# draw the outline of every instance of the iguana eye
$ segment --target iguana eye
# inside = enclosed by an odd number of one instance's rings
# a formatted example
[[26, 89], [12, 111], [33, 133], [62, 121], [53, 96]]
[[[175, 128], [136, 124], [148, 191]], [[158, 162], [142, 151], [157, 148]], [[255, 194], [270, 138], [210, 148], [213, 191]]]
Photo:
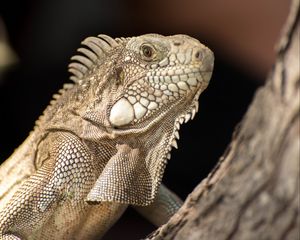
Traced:
[[141, 48], [141, 52], [143, 56], [145, 59], [146, 60], [152, 60], [154, 56], [155, 51], [153, 47], [148, 45], [142, 45]]

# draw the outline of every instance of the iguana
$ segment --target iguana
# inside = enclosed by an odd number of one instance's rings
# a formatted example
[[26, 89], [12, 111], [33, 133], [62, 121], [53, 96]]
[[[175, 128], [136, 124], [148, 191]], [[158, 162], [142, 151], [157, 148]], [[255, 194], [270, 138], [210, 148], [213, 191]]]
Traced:
[[154, 224], [159, 225], [167, 221], [181, 205], [181, 200], [174, 194], [161, 184], [163, 173], [170, 155], [171, 147], [177, 147], [176, 141], [179, 137], [178, 132], [181, 124], [193, 118], [198, 109], [198, 97], [207, 86], [212, 75], [214, 57], [212, 52], [197, 40], [186, 35], [163, 36], [156, 34], [148, 34], [135, 37], [114, 39], [106, 35], [86, 38], [69, 65], [73, 84], [66, 84], [53, 98], [27, 139], [0, 167], [0, 240], [35, 239], [43, 240], [58, 239], [99, 239], [118, 219], [130, 204]]

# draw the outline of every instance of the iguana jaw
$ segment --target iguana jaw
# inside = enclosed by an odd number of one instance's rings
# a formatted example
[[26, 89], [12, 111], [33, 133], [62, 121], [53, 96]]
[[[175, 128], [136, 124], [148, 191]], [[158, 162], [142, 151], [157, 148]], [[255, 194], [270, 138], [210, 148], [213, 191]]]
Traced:
[[[161, 106], [148, 114], [140, 120], [136, 120], [134, 123], [119, 127], [113, 126], [112, 127], [106, 126], [105, 128], [115, 136], [119, 136], [128, 134], [139, 133], [145, 132], [152, 128], [153, 125], [158, 124], [162, 125], [166, 121], [168, 121], [170, 115], [173, 120], [175, 114], [175, 126], [185, 123], [191, 119], [193, 119], [198, 111], [198, 99], [200, 95], [206, 88], [208, 84], [208, 81], [205, 81], [203, 77], [203, 73], [195, 72], [195, 76], [197, 76], [197, 85], [195, 86], [189, 87], [189, 89], [188, 96], [180, 97], [180, 98], [169, 101], [167, 105], [161, 104]], [[124, 97], [119, 99], [121, 113], [128, 117], [128, 108], [134, 116], [134, 110], [132, 106], [133, 105], [129, 105], [127, 99]], [[210, 78], [212, 72], [205, 72], [206, 79]], [[179, 130], [175, 127], [174, 131]], [[187, 94], [185, 91], [183, 94]]]

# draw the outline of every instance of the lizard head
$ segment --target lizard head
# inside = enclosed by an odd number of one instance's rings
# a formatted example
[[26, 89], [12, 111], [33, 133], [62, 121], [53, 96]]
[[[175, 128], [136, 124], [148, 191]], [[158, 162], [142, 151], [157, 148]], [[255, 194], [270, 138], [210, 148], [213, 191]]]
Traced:
[[[197, 40], [185, 35], [164, 36], [156, 34], [146, 34], [138, 37], [113, 39], [105, 35], [88, 38], [82, 42], [90, 49], [82, 48], [77, 50], [86, 56], [73, 56], [77, 62], [70, 64], [70, 71], [74, 74], [71, 78], [84, 88], [90, 84], [94, 84], [90, 89], [93, 95], [89, 99], [96, 99], [94, 103], [88, 102], [89, 110], [84, 112], [84, 118], [91, 122], [95, 130], [87, 130], [92, 135], [87, 137], [99, 140], [99, 136], [93, 132], [105, 135], [106, 141], [110, 141], [117, 146], [114, 154], [108, 161], [87, 198], [88, 201], [115, 201], [128, 204], [145, 205], [150, 204], [156, 196], [172, 146], [177, 147], [176, 140], [179, 136], [178, 131], [181, 124], [193, 118], [198, 109], [198, 97], [207, 86], [212, 74], [214, 57], [212, 52]], [[101, 131], [96, 130], [101, 127]]]
[[164, 118], [169, 116], [187, 119], [193, 117], [198, 109], [198, 98], [201, 92], [207, 87], [212, 73], [213, 65], [213, 54], [210, 50], [195, 39], [185, 35], [163, 36], [155, 34], [147, 34], [141, 36], [132, 38], [124, 42], [124, 49], [120, 55], [118, 64], [121, 78], [120, 81], [124, 83], [122, 91], [113, 104], [109, 111], [109, 121], [112, 126], [119, 128], [129, 128], [133, 125], [136, 127], [140, 125], [145, 126], [157, 121], [163, 121]]

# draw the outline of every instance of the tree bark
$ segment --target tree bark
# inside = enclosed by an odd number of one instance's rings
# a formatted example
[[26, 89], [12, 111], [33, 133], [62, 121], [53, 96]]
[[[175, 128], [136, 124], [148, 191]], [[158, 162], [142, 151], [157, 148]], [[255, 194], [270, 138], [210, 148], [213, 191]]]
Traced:
[[180, 210], [164, 225], [151, 234], [147, 239], [156, 240], [180, 239], [195, 240], [203, 239], [223, 240], [236, 239], [240, 240], [267, 239], [285, 239], [294, 240], [299, 239], [299, 154], [300, 150], [299, 123], [299, 109], [300, 105], [299, 92], [300, 80], [299, 69], [300, 53], [299, 44], [300, 29], [299, 18], [299, 0], [292, 1], [290, 13], [286, 24], [283, 29], [282, 36], [277, 47], [277, 59], [273, 70], [269, 75], [265, 85], [256, 92], [254, 99], [242, 121], [236, 129], [229, 146], [216, 167], [195, 189], [188, 197]]

